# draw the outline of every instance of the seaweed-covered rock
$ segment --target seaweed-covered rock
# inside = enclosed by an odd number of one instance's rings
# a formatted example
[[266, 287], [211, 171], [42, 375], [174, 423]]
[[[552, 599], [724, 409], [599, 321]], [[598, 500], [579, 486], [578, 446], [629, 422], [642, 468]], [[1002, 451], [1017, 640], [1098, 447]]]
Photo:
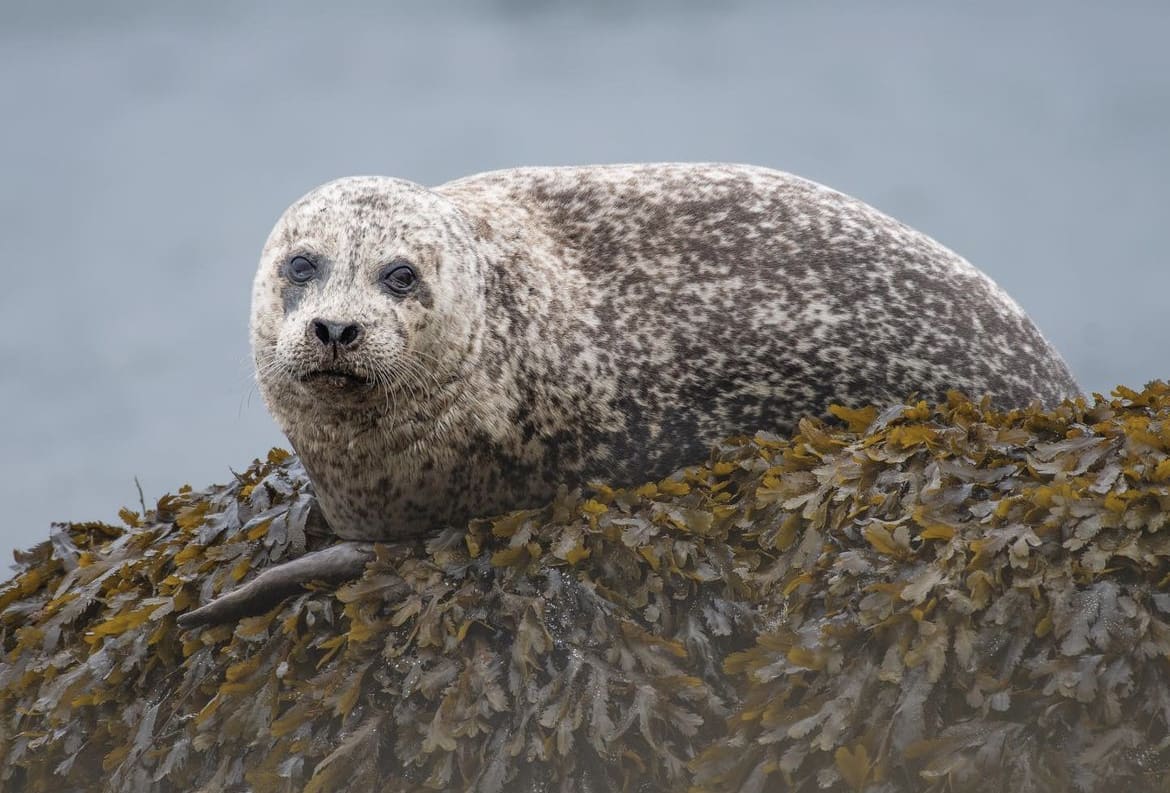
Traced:
[[123, 510], [123, 528], [94, 523], [57, 526], [51, 540], [18, 557], [18, 573], [0, 589], [0, 789], [18, 791], [263, 791], [402, 790], [546, 791], [983, 790], [1170, 790], [1170, 531], [1170, 387], [1156, 382], [1140, 393], [1118, 388], [1113, 399], [1001, 414], [953, 395], [945, 404], [833, 410], [842, 427], [806, 420], [791, 440], [760, 434], [721, 443], [706, 463], [634, 489], [564, 492], [548, 507], [474, 522], [418, 542], [382, 545], [361, 579], [335, 589], [319, 587], [233, 625], [181, 632], [174, 618], [272, 564], [325, 544], [311, 489], [296, 459], [276, 450], [227, 485], [165, 497], [145, 515]]

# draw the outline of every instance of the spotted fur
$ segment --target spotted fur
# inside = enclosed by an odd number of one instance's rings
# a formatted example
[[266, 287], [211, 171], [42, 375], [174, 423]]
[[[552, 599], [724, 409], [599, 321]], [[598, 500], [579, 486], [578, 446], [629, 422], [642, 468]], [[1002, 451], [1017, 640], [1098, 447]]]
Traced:
[[[526, 168], [480, 174], [430, 189], [396, 179], [363, 176], [330, 182], [303, 197], [281, 217], [266, 246], [254, 286], [252, 337], [262, 396], [306, 466], [329, 524], [340, 538], [387, 541], [550, 499], [558, 484], [600, 479], [620, 485], [655, 478], [702, 456], [718, 437], [763, 429], [783, 433], [802, 415], [823, 413], [829, 403], [887, 403], [915, 392], [932, 399], [953, 388], [1009, 406], [1053, 402], [1080, 392], [1065, 363], [1016, 304], [987, 277], [938, 243], [856, 200], [787, 173], [736, 165], [653, 164], [570, 168]], [[308, 324], [315, 318], [361, 324], [366, 334], [353, 350], [338, 354], [313, 338]], [[377, 288], [377, 271], [396, 257], [413, 262], [421, 278], [415, 293], [402, 299]], [[300, 381], [325, 355], [351, 368], [371, 385]], [[298, 253], [318, 261], [320, 277], [304, 287], [292, 284], [282, 269]]]

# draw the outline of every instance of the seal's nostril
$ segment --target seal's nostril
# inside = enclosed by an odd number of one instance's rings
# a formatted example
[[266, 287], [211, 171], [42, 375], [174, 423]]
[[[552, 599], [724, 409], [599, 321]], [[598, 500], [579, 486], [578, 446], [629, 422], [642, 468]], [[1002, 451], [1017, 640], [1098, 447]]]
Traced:
[[323, 345], [335, 344], [341, 347], [349, 347], [354, 345], [360, 338], [362, 334], [362, 327], [356, 323], [344, 323], [317, 318], [311, 321], [312, 332]]
[[328, 345], [332, 341], [329, 323], [315, 318], [312, 323], [314, 334], [321, 343]]

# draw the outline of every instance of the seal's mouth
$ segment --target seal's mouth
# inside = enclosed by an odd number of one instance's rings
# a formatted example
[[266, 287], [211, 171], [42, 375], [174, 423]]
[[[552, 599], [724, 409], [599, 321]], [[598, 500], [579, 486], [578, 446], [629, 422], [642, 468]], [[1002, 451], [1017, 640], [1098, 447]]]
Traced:
[[350, 388], [369, 386], [372, 381], [366, 377], [354, 372], [340, 369], [327, 368], [312, 370], [301, 377], [301, 381], [307, 383], [318, 383], [330, 386]]

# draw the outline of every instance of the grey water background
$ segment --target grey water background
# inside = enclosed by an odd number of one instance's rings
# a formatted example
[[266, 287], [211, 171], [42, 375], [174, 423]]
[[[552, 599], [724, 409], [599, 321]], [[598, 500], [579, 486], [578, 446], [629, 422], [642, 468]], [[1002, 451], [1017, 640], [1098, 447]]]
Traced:
[[246, 328], [253, 267], [269, 227], [285, 206], [315, 184], [343, 174], [382, 172], [432, 184], [470, 173], [513, 165], [672, 160], [744, 161], [796, 172], [861, 198], [941, 240], [989, 273], [1019, 301], [1063, 352], [1087, 389], [1103, 391], [1170, 375], [1164, 350], [1170, 269], [1165, 247], [1170, 212], [1170, 2], [898, 2], [451, 2], [249, 3], [3, 2], [0, 6], [0, 533], [0, 556], [45, 538], [54, 519], [114, 519], [120, 505], [137, 506], [136, 476], [149, 503], [180, 485], [219, 483], [283, 440], [251, 385]]

